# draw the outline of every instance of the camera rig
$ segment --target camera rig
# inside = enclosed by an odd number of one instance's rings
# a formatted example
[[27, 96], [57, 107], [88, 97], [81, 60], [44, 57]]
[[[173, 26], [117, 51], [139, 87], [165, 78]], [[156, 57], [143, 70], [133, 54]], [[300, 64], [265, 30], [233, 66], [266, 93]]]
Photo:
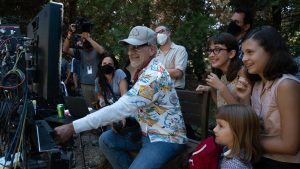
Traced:
[[[24, 169], [45, 168], [49, 169], [70, 168], [74, 166], [73, 147], [72, 141], [67, 145], [61, 148], [56, 145], [53, 138], [53, 131], [49, 124], [44, 120], [44, 116], [55, 113], [55, 109], [48, 105], [48, 103], [40, 104], [45, 101], [30, 90], [34, 81], [37, 68], [37, 59], [34, 54], [36, 49], [36, 41], [33, 39], [25, 37], [16, 37], [9, 35], [10, 36], [1, 36], [0, 47], [1, 51], [0, 56], [2, 66], [0, 67], [1, 71], [0, 82], [0, 122], [1, 126], [0, 131], [0, 168], [20, 168]], [[13, 41], [16, 41], [16, 46], [14, 50], [10, 50], [10, 46]]]
[[91, 32], [91, 31], [93, 27], [95, 25], [83, 17], [79, 16], [77, 16], [75, 21], [72, 25], [76, 26], [75, 27], [76, 32], [75, 30], [75, 32], [78, 34], [81, 34], [83, 32]]

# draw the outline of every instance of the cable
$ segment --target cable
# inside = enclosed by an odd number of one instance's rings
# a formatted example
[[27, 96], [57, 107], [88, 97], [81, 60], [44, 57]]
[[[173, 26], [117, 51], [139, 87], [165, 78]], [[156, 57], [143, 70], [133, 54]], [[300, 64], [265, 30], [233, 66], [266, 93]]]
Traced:
[[0, 85], [0, 88], [9, 89], [13, 89], [18, 87], [23, 84], [26, 79], [26, 76], [25, 75], [21, 70], [17, 69], [17, 65], [19, 61], [19, 60], [22, 56], [23, 53], [25, 56], [25, 48], [19, 53], [18, 54], [16, 60], [16, 61], [13, 68], [5, 75], [2, 81], [2, 84], [6, 79], [4, 78], [7, 78], [10, 74], [14, 74], [18, 76], [21, 80], [21, 82], [16, 85], [12, 86], [4, 86]]
[[[27, 113], [27, 103], [26, 101], [25, 108], [26, 106], [25, 111], [25, 118], [24, 118], [22, 127], [21, 136], [19, 143], [18, 150], [17, 152], [22, 152], [20, 150], [21, 146], [23, 143], [24, 130], [26, 121]], [[14, 169], [16, 169], [17, 165], [17, 163], [15, 163]]]
[[14, 86], [4, 86], [0, 85], [0, 88], [8, 89], [12, 89], [16, 88], [20, 86], [25, 82], [26, 78], [26, 76], [24, 76], [24, 77], [20, 83]]
[[[12, 39], [16, 39], [17, 43], [19, 42], [18, 38], [14, 37], [9, 37], [9, 38], [2, 40], [3, 41], [0, 45], [0, 49], [2, 47], [5, 42], [11, 40]], [[0, 41], [0, 42], [1, 42], [2, 41]]]
[[[1, 127], [0, 131], [1, 147], [1, 155], [5, 150], [5, 162], [0, 164], [4, 168], [17, 168], [17, 162], [13, 164], [17, 156], [18, 160], [15, 161], [20, 160], [21, 154], [24, 150], [25, 138], [24, 134], [26, 129], [25, 130], [27, 116], [28, 100], [28, 90], [27, 83], [25, 83], [27, 78], [23, 72], [17, 68], [18, 62], [21, 57], [25, 56], [26, 52], [26, 48], [20, 49], [17, 54], [16, 61], [12, 69], [8, 71], [3, 80], [9, 80], [13, 79], [13, 83], [9, 83], [12, 81], [8, 81], [7, 85], [1, 85], [0, 89], [3, 89], [4, 95], [4, 100], [1, 96], [0, 107], [0, 119]], [[18, 111], [20, 113], [18, 118], [14, 118], [16, 110], [19, 106], [22, 100], [23, 104], [22, 110]], [[0, 48], [10, 40], [15, 38], [18, 43], [18, 39], [14, 37], [10, 37], [0, 42]], [[19, 94], [23, 94], [23, 99], [21, 100]], [[11, 162], [6, 167], [8, 159]], [[23, 83], [26, 86], [22, 87]], [[15, 121], [19, 119], [19, 122]], [[14, 125], [18, 125], [15, 128]], [[18, 155], [16, 156], [16, 152]]]
[[26, 107], [27, 101], [28, 88], [27, 90], [26, 88], [25, 93], [24, 102], [23, 102], [24, 104], [20, 119], [18, 126], [12, 141], [10, 145], [9, 144], [9, 148], [5, 155], [5, 161], [4, 165], [6, 166], [6, 161], [11, 154], [13, 154], [13, 155], [10, 160], [11, 162], [11, 166], [14, 160], [15, 154], [15, 150], [13, 153], [12, 150], [14, 143], [15, 145], [14, 151], [15, 149], [16, 151], [16, 146], [19, 144], [17, 144], [20, 139], [21, 135], [20, 131], [24, 130], [21, 127], [23, 123], [23, 120], [27, 119], [25, 117], [26, 113], [25, 113], [27, 106]]

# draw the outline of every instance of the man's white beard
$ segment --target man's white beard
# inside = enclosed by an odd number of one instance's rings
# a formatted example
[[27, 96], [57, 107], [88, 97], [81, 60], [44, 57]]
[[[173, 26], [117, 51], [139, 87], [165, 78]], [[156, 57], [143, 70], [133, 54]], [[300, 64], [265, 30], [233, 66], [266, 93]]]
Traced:
[[130, 63], [131, 67], [136, 68], [138, 68], [139, 64], [139, 62], [131, 61]]

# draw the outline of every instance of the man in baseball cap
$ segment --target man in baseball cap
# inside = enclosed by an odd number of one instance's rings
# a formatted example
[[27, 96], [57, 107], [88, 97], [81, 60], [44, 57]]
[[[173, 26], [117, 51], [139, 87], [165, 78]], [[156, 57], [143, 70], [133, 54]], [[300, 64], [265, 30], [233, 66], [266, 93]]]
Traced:
[[128, 54], [131, 66], [136, 69], [138, 70], [134, 79], [135, 80], [137, 80], [137, 75], [141, 69], [143, 69], [155, 56], [157, 51], [156, 42], [156, 33], [151, 29], [147, 27], [143, 26], [135, 26], [130, 32], [128, 38], [119, 41], [119, 43], [128, 47]]
[[136, 26], [131, 30], [127, 39], [120, 40], [119, 43], [124, 45], [128, 44], [133, 45], [142, 45], [146, 44], [151, 45], [155, 45], [156, 43], [156, 33], [152, 30], [147, 27], [143, 26]]
[[[136, 26], [131, 31], [127, 39], [120, 40], [120, 44], [125, 45], [128, 49], [128, 53], [131, 65], [138, 70], [136, 74], [135, 84], [131, 89], [116, 102], [82, 118], [66, 125], [55, 128], [56, 137], [58, 141], [63, 142], [70, 138], [73, 134], [99, 127], [118, 121], [127, 117], [135, 117], [140, 125], [141, 131], [141, 136], [136, 140], [131, 140], [130, 133], [122, 134], [117, 133], [112, 130], [105, 131], [99, 138], [99, 144], [100, 148], [114, 169], [145, 169], [160, 168], [184, 149], [184, 145], [187, 140], [186, 131], [178, 98], [171, 78], [168, 72], [163, 66], [155, 57], [157, 49], [156, 44], [156, 33], [152, 30], [143, 26]], [[129, 155], [128, 151], [139, 151], [135, 159]]]

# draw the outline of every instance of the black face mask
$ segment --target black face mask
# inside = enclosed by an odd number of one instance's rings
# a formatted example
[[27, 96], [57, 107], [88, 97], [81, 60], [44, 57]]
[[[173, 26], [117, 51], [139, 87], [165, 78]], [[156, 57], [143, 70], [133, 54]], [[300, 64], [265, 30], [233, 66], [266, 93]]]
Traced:
[[231, 21], [228, 26], [227, 31], [229, 33], [233, 35], [233, 36], [237, 36], [238, 35], [242, 32], [242, 28], [235, 23], [236, 22]]
[[100, 70], [105, 74], [109, 74], [113, 73], [114, 69], [115, 68], [109, 65], [104, 65], [100, 67]]
[[89, 43], [91, 42], [85, 41], [84, 40], [82, 47], [84, 50], [88, 50], [93, 48], [91, 44]]

